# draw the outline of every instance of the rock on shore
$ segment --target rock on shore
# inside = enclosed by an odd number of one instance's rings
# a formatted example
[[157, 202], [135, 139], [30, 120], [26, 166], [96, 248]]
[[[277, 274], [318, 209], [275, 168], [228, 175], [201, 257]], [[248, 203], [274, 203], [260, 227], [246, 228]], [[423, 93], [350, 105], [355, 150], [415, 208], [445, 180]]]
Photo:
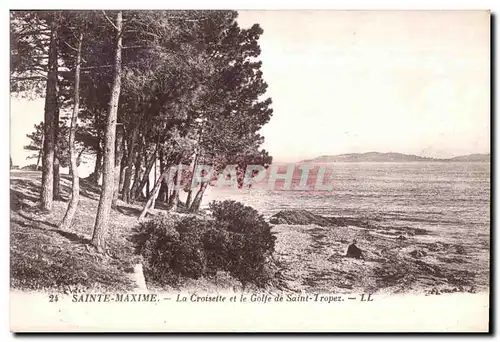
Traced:
[[338, 227], [344, 227], [350, 225], [355, 225], [361, 227], [367, 227], [369, 223], [364, 220], [358, 219], [343, 218], [335, 217], [328, 217], [312, 213], [306, 210], [296, 209], [298, 210], [283, 210], [272, 216], [269, 222], [273, 224], [306, 225], [313, 224], [323, 227], [333, 226]]

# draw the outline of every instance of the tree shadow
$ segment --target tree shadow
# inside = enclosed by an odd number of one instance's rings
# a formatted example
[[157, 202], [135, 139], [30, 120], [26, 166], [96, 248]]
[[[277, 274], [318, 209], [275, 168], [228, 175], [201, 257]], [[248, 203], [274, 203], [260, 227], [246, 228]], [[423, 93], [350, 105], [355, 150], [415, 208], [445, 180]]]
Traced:
[[58, 229], [50, 229], [50, 231], [55, 232], [59, 234], [69, 240], [73, 242], [79, 243], [82, 244], [89, 244], [91, 240], [80, 236], [76, 234], [71, 232], [65, 231]]
[[[42, 189], [40, 184], [36, 180], [22, 179], [11, 179], [10, 182], [11, 204], [11, 210], [16, 211], [27, 208], [31, 211], [36, 210], [40, 202], [40, 196]], [[61, 184], [61, 191], [58, 198], [53, 200], [66, 202], [70, 199], [70, 189], [67, 185]], [[37, 204], [35, 206], [28, 203], [30, 201]], [[66, 177], [61, 176], [61, 179], [65, 179]]]
[[36, 203], [39, 199], [34, 196], [33, 196], [21, 191], [11, 189], [10, 194], [10, 209], [16, 212], [17, 212], [24, 209], [33, 207], [31, 205], [26, 202], [29, 201]]
[[[10, 187], [11, 193], [14, 192], [14, 198], [11, 194], [11, 210], [18, 211], [24, 205], [23, 201], [27, 200], [38, 203], [40, 199], [39, 196], [42, 190], [40, 182], [42, 182], [38, 175], [33, 179], [15, 178], [10, 180]], [[80, 178], [80, 195], [95, 200], [99, 200], [101, 191], [101, 187], [93, 182], [93, 180], [86, 178]], [[61, 190], [60, 197], [55, 200], [66, 202], [70, 200], [71, 194], [71, 184], [63, 184], [67, 182], [71, 183], [72, 179], [71, 175], [60, 175], [61, 181], [66, 181], [61, 183]], [[29, 177], [35, 177], [30, 175]]]
[[35, 181], [23, 179], [11, 179], [10, 183], [11, 201], [11, 207], [15, 206], [14, 207], [22, 205], [25, 200], [31, 201], [36, 202], [40, 199], [35, 195], [41, 193], [41, 186], [36, 183]]
[[117, 205], [116, 210], [121, 213], [125, 215], [137, 217], [140, 215], [141, 211], [142, 210], [133, 207], [129, 207]]
[[[41, 221], [36, 221], [26, 222], [16, 219], [12, 219], [10, 224], [14, 223], [22, 227], [31, 229], [36, 230], [50, 232], [54, 232], [71, 241], [82, 244], [89, 244], [91, 239], [83, 238], [77, 234], [59, 229], [54, 224], [48, 223]], [[35, 225], [37, 222], [46, 224], [52, 227], [56, 227], [52, 229], [46, 229]], [[20, 215], [20, 216], [29, 220], [27, 216]]]
[[157, 209], [168, 210], [170, 206], [166, 203], [162, 201], [156, 201], [155, 204], [155, 209]]
[[80, 194], [85, 197], [95, 200], [99, 200], [101, 192], [101, 187], [97, 184], [94, 183], [91, 179], [87, 178], [80, 178]]
[[24, 213], [17, 212], [17, 216], [18, 215], [26, 220], [31, 222], [32, 223], [44, 224], [51, 227], [56, 228], [57, 228], [57, 225], [53, 223], [47, 221], [37, 220], [33, 218], [23, 214]]

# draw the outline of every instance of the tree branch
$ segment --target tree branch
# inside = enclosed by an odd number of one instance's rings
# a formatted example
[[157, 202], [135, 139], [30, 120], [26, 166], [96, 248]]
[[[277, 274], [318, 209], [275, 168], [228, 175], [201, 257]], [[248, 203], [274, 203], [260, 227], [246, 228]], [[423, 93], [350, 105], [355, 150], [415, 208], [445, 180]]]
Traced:
[[28, 76], [24, 77], [12, 77], [10, 78], [17, 81], [30, 80], [45, 80], [47, 79], [46, 76]]
[[111, 19], [107, 16], [104, 10], [102, 10], [102, 12], [104, 16], [107, 20], [112, 26], [115, 30], [119, 30], [118, 29]]
[[66, 45], [71, 49], [75, 51], [78, 51], [78, 49], [72, 46], [65, 41], [62, 42]]

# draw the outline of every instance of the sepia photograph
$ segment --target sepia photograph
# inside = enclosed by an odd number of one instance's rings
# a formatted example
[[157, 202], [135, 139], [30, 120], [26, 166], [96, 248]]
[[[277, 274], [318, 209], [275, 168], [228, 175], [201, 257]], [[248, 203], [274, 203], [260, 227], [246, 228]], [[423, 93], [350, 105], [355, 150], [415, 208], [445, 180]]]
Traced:
[[489, 332], [491, 233], [491, 103], [491, 12], [486, 10], [95, 10], [10, 10], [10, 329], [18, 332]]

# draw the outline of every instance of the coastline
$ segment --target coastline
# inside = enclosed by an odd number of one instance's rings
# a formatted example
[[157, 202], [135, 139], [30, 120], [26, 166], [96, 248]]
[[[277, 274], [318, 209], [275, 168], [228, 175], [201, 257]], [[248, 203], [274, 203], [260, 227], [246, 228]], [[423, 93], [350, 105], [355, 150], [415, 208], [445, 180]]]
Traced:
[[[343, 227], [322, 227], [314, 224], [300, 225], [279, 224], [272, 227], [277, 237], [275, 259], [281, 271], [278, 271], [281, 286], [293, 292], [308, 291], [323, 291], [333, 293], [391, 293], [438, 294], [450, 292], [472, 292], [489, 291], [489, 271], [488, 264], [471, 266], [474, 261], [469, 258], [477, 251], [465, 243], [458, 243], [447, 240], [443, 236], [427, 235], [422, 230], [416, 235], [402, 235], [398, 233], [351, 226]], [[366, 260], [362, 260], [344, 257], [347, 247], [353, 239], [357, 239], [358, 245], [363, 251]]]

